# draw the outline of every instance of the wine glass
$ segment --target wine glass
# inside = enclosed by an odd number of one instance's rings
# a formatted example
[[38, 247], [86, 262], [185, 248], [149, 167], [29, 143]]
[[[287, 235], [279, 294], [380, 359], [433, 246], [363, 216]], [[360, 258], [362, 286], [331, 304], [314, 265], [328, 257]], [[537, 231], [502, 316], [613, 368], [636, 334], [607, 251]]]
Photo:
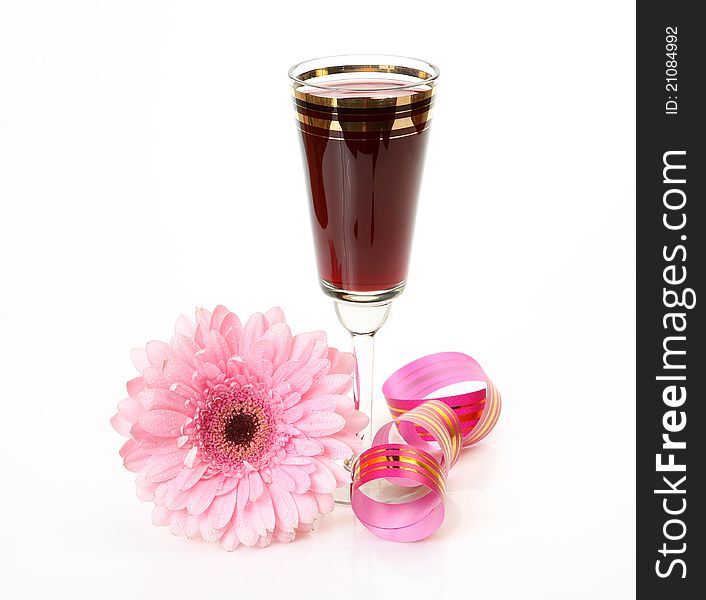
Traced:
[[311, 221], [321, 288], [333, 299], [338, 318], [351, 335], [356, 364], [354, 395], [356, 407], [371, 418], [361, 435], [365, 445], [371, 444], [373, 431], [373, 339], [389, 314], [391, 301], [403, 291], [406, 283], [418, 197], [439, 70], [432, 63], [410, 58], [380, 55], [345, 55], [308, 60], [292, 67], [289, 72], [298, 128], [308, 176]]

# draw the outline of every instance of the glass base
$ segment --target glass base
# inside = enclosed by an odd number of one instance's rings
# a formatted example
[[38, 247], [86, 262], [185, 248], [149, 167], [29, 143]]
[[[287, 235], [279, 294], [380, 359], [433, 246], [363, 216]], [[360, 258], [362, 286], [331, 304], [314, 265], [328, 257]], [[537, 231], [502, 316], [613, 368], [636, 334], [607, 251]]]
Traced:
[[[351, 484], [346, 486], [338, 487], [333, 493], [334, 501], [337, 506], [351, 506]], [[345, 470], [350, 473], [354, 462], [354, 456], [341, 461]]]
[[338, 487], [333, 493], [334, 501], [336, 506], [347, 507], [351, 506], [351, 486]]

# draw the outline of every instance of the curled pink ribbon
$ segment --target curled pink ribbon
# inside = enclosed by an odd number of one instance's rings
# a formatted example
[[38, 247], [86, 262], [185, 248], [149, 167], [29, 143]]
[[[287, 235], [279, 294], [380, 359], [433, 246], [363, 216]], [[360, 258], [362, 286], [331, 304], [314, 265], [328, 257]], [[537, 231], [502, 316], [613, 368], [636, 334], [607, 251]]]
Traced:
[[[500, 394], [477, 362], [466, 354], [446, 352], [426, 356], [406, 365], [393, 374], [384, 384], [382, 389], [393, 418], [376, 433], [372, 447], [361, 453], [354, 463], [351, 493], [351, 505], [356, 516], [367, 529], [385, 539], [404, 542], [416, 541], [428, 537], [441, 526], [445, 513], [446, 478], [449, 470], [458, 459], [461, 449], [477, 443], [491, 431], [499, 417], [501, 405]], [[375, 499], [366, 493], [367, 484], [379, 480], [406, 491], [406, 501], [390, 503]], [[427, 396], [446, 386], [471, 381], [484, 382], [485, 389], [477, 391], [425, 400]], [[394, 425], [405, 443], [392, 442], [389, 437]]]

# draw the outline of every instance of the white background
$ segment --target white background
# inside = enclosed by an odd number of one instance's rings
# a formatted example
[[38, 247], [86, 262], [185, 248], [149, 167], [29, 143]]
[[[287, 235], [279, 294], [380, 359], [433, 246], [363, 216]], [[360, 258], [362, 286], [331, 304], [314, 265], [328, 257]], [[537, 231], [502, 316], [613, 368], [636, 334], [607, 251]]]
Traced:
[[[353, 598], [624, 599], [634, 595], [634, 7], [632, 2], [357, 2], [0, 2], [0, 255], [2, 279], [0, 364], [2, 368], [1, 583], [4, 598]], [[222, 303], [243, 316], [279, 303], [295, 331], [326, 328], [333, 344], [347, 348], [347, 340], [316, 280], [303, 173], [286, 78], [289, 64], [314, 56], [364, 51], [418, 56], [441, 65], [442, 75], [419, 210], [410, 282], [378, 338], [378, 384], [400, 365], [429, 352], [457, 349], [478, 358], [503, 393], [504, 411], [494, 434], [464, 456], [450, 476], [447, 520], [437, 534], [423, 542], [404, 546], [374, 538], [343, 509], [323, 519], [315, 533], [288, 544], [225, 553], [215, 545], [186, 541], [150, 524], [150, 506], [135, 499], [133, 476], [122, 468], [117, 452], [122, 440], [107, 424], [133, 372], [127, 351], [151, 339], [169, 339], [176, 315]]]

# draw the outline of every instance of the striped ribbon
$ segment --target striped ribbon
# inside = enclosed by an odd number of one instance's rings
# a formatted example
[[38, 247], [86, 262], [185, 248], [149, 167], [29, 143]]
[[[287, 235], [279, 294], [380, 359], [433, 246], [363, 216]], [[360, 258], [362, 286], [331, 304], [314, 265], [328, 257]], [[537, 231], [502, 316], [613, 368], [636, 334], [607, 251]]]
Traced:
[[[491, 431], [498, 419], [501, 407], [500, 393], [477, 362], [466, 354], [446, 352], [427, 356], [402, 367], [383, 384], [383, 391], [393, 418], [376, 433], [372, 447], [360, 454], [354, 463], [351, 502], [353, 511], [367, 529], [385, 539], [408, 542], [423, 539], [436, 531], [443, 521], [447, 474], [460, 455], [461, 449], [477, 443]], [[427, 396], [444, 387], [463, 382], [482, 382], [486, 389], [427, 400]], [[376, 480], [378, 487], [396, 487], [398, 494], [394, 502], [375, 499], [367, 492]], [[394, 426], [405, 443], [392, 442], [389, 437]], [[399, 501], [402, 492], [404, 501]]]

